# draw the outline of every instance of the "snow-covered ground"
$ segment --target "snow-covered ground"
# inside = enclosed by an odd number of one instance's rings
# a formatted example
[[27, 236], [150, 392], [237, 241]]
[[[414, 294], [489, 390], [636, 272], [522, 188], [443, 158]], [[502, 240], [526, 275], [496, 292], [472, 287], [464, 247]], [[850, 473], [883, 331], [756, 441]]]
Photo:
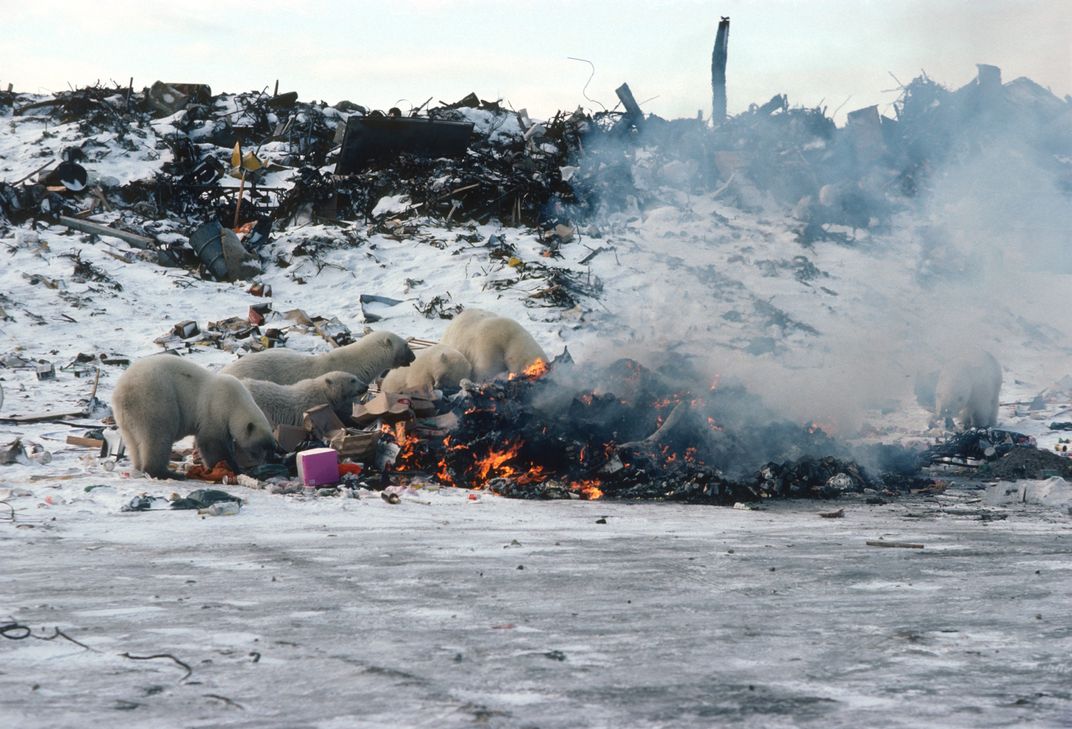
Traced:
[[[277, 495], [231, 486], [247, 503], [238, 516], [201, 519], [190, 512], [120, 513], [134, 495], [184, 493], [200, 485], [146, 480], [123, 465], [108, 471], [92, 451], [64, 445], [78, 425], [0, 423], [0, 445], [18, 437], [51, 451], [52, 462], [0, 466], [0, 523], [0, 613], [47, 636], [55, 626], [79, 642], [0, 639], [0, 715], [9, 726], [542, 726], [1066, 726], [1072, 723], [1069, 514], [1055, 487], [988, 494], [968, 488], [888, 503], [778, 503], [762, 511], [588, 502], [518, 502], [455, 490], [416, 489], [391, 506], [369, 492], [361, 500]], [[652, 360], [690, 355], [712, 376], [739, 377], [787, 417], [821, 422], [847, 436], [906, 443], [932, 437], [927, 412], [912, 399], [912, 377], [969, 340], [992, 348], [1005, 368], [1001, 425], [1037, 436], [1043, 449], [1057, 443], [1049, 422], [1071, 419], [1072, 327], [1068, 265], [1024, 265], [1020, 241], [988, 249], [981, 272], [958, 279], [931, 275], [960, 254], [926, 245], [938, 213], [900, 213], [888, 230], [859, 233], [855, 241], [799, 245], [788, 211], [738, 195], [694, 195], [652, 183], [659, 204], [584, 224], [556, 262], [602, 282], [603, 294], [570, 311], [525, 307], [531, 280], [498, 290], [487, 283], [516, 275], [506, 262], [489, 260], [484, 241], [502, 234], [523, 261], [545, 262], [536, 232], [499, 225], [419, 221], [419, 233], [398, 240], [358, 223], [346, 228], [307, 225], [275, 232], [266, 259], [290, 258], [287, 268], [270, 263], [260, 281], [273, 287], [273, 308], [338, 318], [357, 333], [365, 327], [358, 298], [367, 293], [404, 300], [369, 326], [436, 340], [447, 322], [423, 317], [413, 305], [448, 293], [454, 303], [493, 309], [523, 321], [550, 353], [567, 346], [580, 363], [626, 354]], [[95, 378], [69, 365], [79, 353], [143, 356], [179, 321], [209, 322], [247, 314], [249, 282], [219, 283], [140, 259], [125, 243], [48, 226], [0, 227], [0, 353], [1, 417], [81, 411]], [[77, 127], [30, 116], [0, 132], [0, 177], [17, 179], [80, 137]], [[126, 148], [107, 138], [86, 168], [121, 182], [151, 176], [168, 156], [154, 141], [172, 123], [165, 118]], [[105, 272], [118, 285], [73, 279], [74, 254]], [[220, 367], [235, 355], [196, 346], [187, 356], [206, 366]], [[106, 404], [122, 367], [104, 365], [96, 396]], [[309, 242], [323, 244], [322, 265], [291, 252]], [[925, 544], [922, 550], [867, 546], [879, 539]], [[318, 337], [293, 335], [289, 347], [327, 348]], [[54, 362], [56, 380], [38, 380], [32, 364]], [[167, 658], [137, 661], [121, 655], [172, 654], [191, 671]], [[844, 505], [843, 520], [816, 517]], [[1026, 407], [1041, 392], [1043, 409]]]

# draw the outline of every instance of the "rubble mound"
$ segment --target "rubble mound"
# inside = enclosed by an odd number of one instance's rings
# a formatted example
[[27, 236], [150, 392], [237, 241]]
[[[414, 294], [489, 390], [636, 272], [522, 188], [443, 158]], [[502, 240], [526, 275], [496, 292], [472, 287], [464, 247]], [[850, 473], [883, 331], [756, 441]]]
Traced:
[[1014, 448], [996, 461], [985, 464], [978, 472], [982, 478], [1012, 481], [1023, 479], [1045, 479], [1056, 475], [1072, 481], [1072, 459], [1045, 450], [1034, 448]]
[[429, 441], [411, 445], [399, 467], [429, 473], [445, 484], [490, 489], [505, 496], [521, 498], [566, 498], [572, 493], [588, 498], [654, 499], [723, 505], [779, 497], [828, 498], [865, 489], [902, 488], [914, 484], [920, 461], [912, 456], [901, 460], [908, 467], [874, 475], [854, 460], [852, 451], [816, 427], [783, 422], [763, 411], [743, 388], [727, 387], [699, 393], [682, 379], [649, 370], [633, 360], [620, 360], [599, 372], [585, 372], [586, 381], [603, 383], [597, 391], [583, 386], [568, 360], [555, 362], [548, 375], [522, 376], [465, 390], [454, 399], [457, 424], [442, 442]]

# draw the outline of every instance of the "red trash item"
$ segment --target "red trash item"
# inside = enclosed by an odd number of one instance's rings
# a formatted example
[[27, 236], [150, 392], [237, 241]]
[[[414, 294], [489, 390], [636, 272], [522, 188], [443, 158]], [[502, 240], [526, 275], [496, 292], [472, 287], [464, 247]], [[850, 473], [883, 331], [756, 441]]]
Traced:
[[185, 474], [187, 478], [217, 483], [222, 483], [225, 477], [231, 480], [237, 479], [237, 474], [231, 470], [226, 461], [221, 460], [210, 469], [202, 465], [196, 464], [190, 467]]

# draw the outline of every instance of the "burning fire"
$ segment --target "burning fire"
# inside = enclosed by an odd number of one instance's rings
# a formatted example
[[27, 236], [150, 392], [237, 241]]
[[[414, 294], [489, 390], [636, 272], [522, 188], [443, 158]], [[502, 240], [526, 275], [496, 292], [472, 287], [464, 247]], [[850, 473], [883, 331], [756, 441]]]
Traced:
[[516, 478], [516, 482], [521, 485], [541, 483], [547, 480], [547, 476], [543, 468], [539, 466], [534, 466], [520, 476]]
[[393, 425], [387, 424], [382, 424], [380, 429], [384, 433], [392, 437], [401, 450], [395, 460], [394, 470], [399, 471], [412, 470], [419, 467], [419, 455], [416, 449], [421, 441], [417, 436], [408, 432], [404, 422], [398, 422]]
[[603, 496], [603, 492], [598, 486], [602, 483], [596, 479], [588, 479], [571, 482], [569, 486], [572, 491], [579, 493], [587, 500], [597, 500]]
[[519, 377], [523, 377], [531, 379], [535, 379], [541, 377], [549, 371], [549, 366], [547, 362], [542, 359], [538, 358], [530, 365], [523, 370], [520, 375], [511, 373], [508, 379], [513, 380]]
[[493, 450], [475, 463], [476, 474], [480, 481], [481, 488], [488, 479], [490, 473], [496, 476], [507, 477], [517, 473], [515, 469], [506, 464], [516, 456], [521, 447], [521, 441], [516, 441], [502, 450]]
[[[451, 474], [446, 460], [441, 458], [437, 465], [438, 469], [435, 475], [440, 482], [449, 486], [454, 487], [458, 486]], [[447, 435], [443, 440], [443, 444], [446, 451], [453, 451], [467, 448], [462, 444], [452, 444], [451, 440], [451, 436]]]

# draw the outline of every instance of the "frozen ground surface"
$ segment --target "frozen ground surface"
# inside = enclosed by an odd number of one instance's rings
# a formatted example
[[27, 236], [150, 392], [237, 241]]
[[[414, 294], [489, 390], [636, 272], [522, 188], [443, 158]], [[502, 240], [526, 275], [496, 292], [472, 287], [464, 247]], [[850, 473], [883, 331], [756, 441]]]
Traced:
[[[56, 626], [91, 650], [63, 640], [0, 640], [0, 714], [11, 727], [159, 726], [360, 727], [697, 727], [718, 726], [913, 727], [1068, 726], [1072, 721], [1072, 630], [1068, 619], [1072, 590], [1072, 525], [1066, 513], [1034, 506], [986, 506], [976, 490], [869, 505], [861, 501], [777, 503], [762, 511], [652, 504], [515, 501], [448, 490], [388, 504], [378, 498], [305, 500], [237, 489], [251, 501], [237, 517], [198, 518], [193, 512], [115, 513], [131, 486], [98, 488], [68, 508], [18, 508], [16, 525], [0, 524], [0, 605], [44, 636]], [[57, 487], [32, 487], [38, 498], [99, 482], [85, 475]], [[878, 548], [864, 542], [881, 539], [925, 544], [924, 549]], [[136, 662], [120, 655], [172, 655], [190, 666], [191, 675], [167, 657]], [[844, 506], [844, 519], [819, 519], [817, 512]]]

